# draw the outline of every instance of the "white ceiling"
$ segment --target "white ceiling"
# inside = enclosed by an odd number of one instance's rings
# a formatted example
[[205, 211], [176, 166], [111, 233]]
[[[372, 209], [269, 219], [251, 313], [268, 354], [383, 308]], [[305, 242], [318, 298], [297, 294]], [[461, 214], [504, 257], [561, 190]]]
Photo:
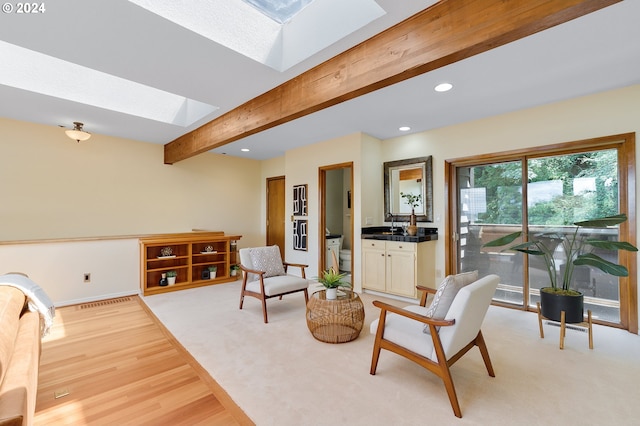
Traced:
[[[82, 121], [89, 132], [161, 144], [167, 143], [416, 13], [434, 1], [376, 0], [387, 14], [284, 72], [279, 72], [187, 30], [124, 0], [60, 0], [46, 3], [46, 13], [34, 15], [3, 14], [0, 18], [0, 40], [215, 106], [220, 108], [188, 127], [163, 123], [9, 87], [0, 82], [0, 116], [48, 125], [72, 127], [72, 121]], [[265, 159], [283, 155], [288, 149], [360, 131], [382, 139], [399, 136], [398, 126], [409, 125], [413, 133], [570, 98], [640, 83], [640, 10], [640, 0], [628, 0], [524, 39], [243, 139], [213, 151], [246, 158]], [[454, 84], [454, 90], [437, 94], [432, 87], [445, 80]], [[12, 59], [0, 58], [0, 67]], [[251, 148], [249, 153], [239, 152], [243, 147]]]

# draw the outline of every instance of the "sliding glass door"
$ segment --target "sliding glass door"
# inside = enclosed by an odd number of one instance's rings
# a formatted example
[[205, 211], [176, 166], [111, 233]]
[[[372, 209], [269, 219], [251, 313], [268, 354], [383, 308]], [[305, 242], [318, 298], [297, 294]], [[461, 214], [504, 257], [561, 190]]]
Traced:
[[458, 219], [456, 240], [459, 263], [458, 270], [462, 272], [478, 270], [480, 276], [495, 273], [501, 277], [501, 282], [495, 296], [496, 300], [516, 305], [523, 305], [524, 284], [522, 269], [522, 255], [518, 253], [494, 253], [482, 247], [483, 244], [503, 235], [522, 230], [523, 211], [522, 206], [522, 165], [519, 160], [510, 162], [472, 166], [464, 166], [456, 168], [458, 188]]
[[[485, 243], [516, 231], [523, 231], [523, 237], [535, 235], [538, 240], [552, 233], [564, 234], [574, 231], [573, 222], [629, 212], [627, 197], [621, 197], [621, 191], [627, 191], [626, 167], [619, 167], [626, 151], [617, 145], [600, 144], [594, 149], [556, 149], [546, 152], [502, 154], [493, 162], [489, 155], [479, 161], [473, 159], [463, 160], [449, 166], [449, 184], [457, 190], [450, 198], [449, 219], [453, 233], [448, 252], [449, 273], [478, 270], [481, 276], [494, 272], [502, 278], [494, 298], [494, 302], [524, 309], [534, 309], [539, 297], [539, 289], [549, 285], [549, 278], [541, 258], [501, 249], [483, 247]], [[585, 294], [585, 310], [589, 308], [598, 322], [626, 326], [632, 313], [635, 297], [628, 278], [619, 279], [591, 267], [581, 266], [574, 269], [574, 288]], [[623, 238], [629, 241], [628, 222], [617, 227], [580, 230], [588, 236], [615, 241]], [[634, 265], [629, 271], [635, 271], [635, 258], [604, 250], [597, 254], [613, 262]], [[559, 273], [566, 262], [561, 245], [557, 245], [554, 255]]]
[[[618, 178], [617, 153], [615, 149], [533, 159], [526, 161], [530, 177], [527, 187], [527, 204], [528, 230], [530, 235], [548, 235], [573, 233], [575, 229], [572, 223], [599, 217], [616, 215], [620, 210], [618, 199]], [[620, 323], [620, 304], [619, 281], [617, 277], [606, 274], [596, 268], [585, 266], [576, 266], [573, 273], [574, 289], [582, 292], [585, 296], [585, 309], [591, 309], [594, 318], [613, 323]], [[529, 255], [529, 304], [539, 300], [539, 289], [548, 286], [549, 280], [539, 257]], [[619, 241], [619, 228], [613, 227], [604, 229], [579, 229], [584, 238]], [[561, 275], [566, 263], [564, 252], [557, 239], [550, 239], [556, 246], [555, 257]], [[596, 250], [598, 255], [614, 263], [618, 263], [618, 252], [610, 250]]]

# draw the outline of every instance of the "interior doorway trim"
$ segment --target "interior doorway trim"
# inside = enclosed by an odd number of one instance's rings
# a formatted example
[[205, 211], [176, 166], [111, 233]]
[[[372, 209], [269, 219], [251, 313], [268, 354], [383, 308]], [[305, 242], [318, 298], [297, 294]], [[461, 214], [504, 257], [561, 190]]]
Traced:
[[[319, 213], [318, 244], [319, 248], [318, 265], [318, 269], [319, 273], [325, 270], [326, 260], [326, 208], [327, 190], [326, 177], [327, 171], [350, 168], [350, 182], [351, 200], [354, 200], [354, 166], [353, 162], [346, 162], [319, 167], [318, 187], [319, 201]], [[353, 273], [353, 252], [354, 230], [354, 216], [351, 212], [348, 232], [352, 243], [350, 248], [351, 254], [351, 273]], [[353, 201], [350, 210], [354, 211]]]

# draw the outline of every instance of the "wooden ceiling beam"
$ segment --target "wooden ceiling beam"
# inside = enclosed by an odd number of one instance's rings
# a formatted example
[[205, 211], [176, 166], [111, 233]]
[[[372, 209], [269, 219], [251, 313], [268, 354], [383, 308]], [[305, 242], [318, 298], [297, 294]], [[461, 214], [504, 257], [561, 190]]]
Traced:
[[165, 145], [164, 150], [164, 164], [174, 163], [337, 104], [422, 74], [544, 30], [616, 3], [620, 0], [443, 0], [421, 12], [257, 97]]

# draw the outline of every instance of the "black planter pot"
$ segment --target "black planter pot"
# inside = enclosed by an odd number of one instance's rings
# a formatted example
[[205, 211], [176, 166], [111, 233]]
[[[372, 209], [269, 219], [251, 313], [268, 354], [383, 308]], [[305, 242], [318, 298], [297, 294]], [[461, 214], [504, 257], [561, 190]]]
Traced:
[[565, 311], [565, 323], [579, 323], [584, 321], [583, 294], [575, 295], [565, 295], [548, 292], [547, 293], [544, 288], [540, 290], [541, 315], [548, 319], [559, 322], [561, 319], [561, 311]]

